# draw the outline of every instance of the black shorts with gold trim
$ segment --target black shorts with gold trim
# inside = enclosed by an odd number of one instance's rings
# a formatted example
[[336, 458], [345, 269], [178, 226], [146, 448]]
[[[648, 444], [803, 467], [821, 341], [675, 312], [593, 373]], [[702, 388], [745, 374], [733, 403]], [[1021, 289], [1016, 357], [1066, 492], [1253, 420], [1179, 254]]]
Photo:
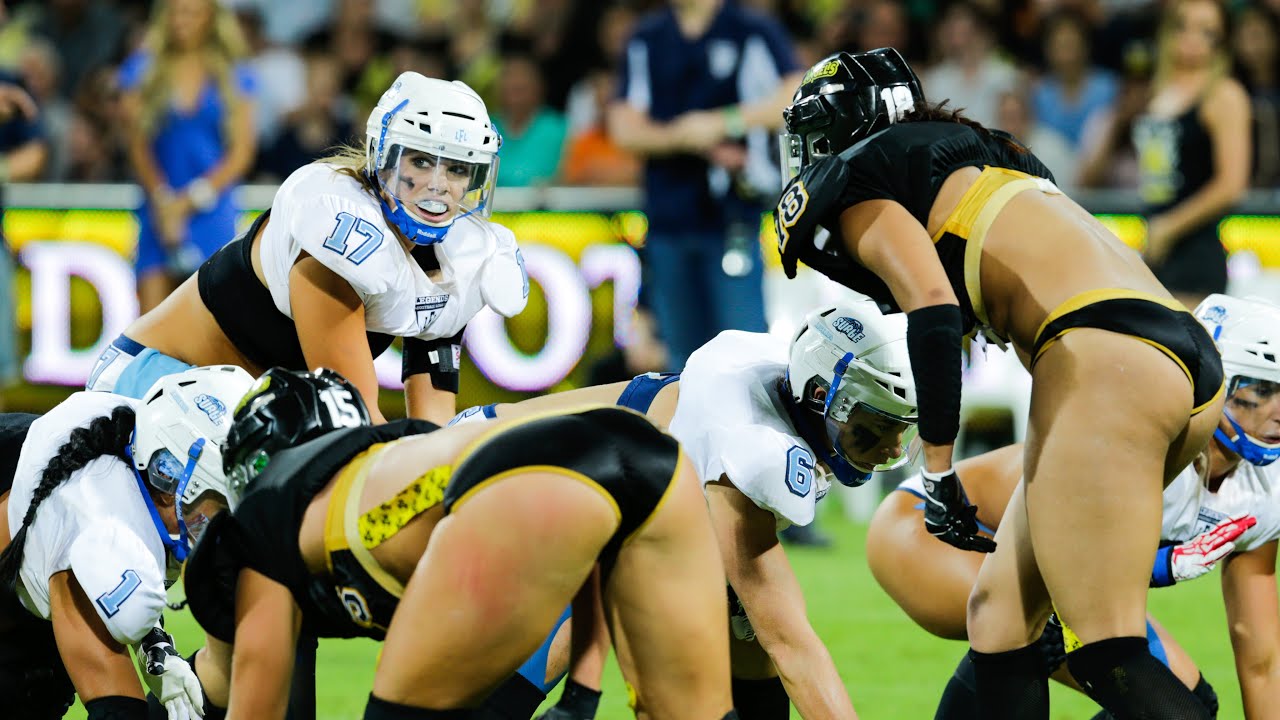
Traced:
[[675, 439], [659, 430], [641, 414], [616, 407], [602, 407], [575, 413], [541, 417], [499, 430], [471, 447], [458, 460], [444, 496], [445, 514], [451, 513], [488, 484], [521, 471], [562, 473], [597, 487], [615, 504], [620, 526], [599, 554], [602, 572], [609, 572], [623, 544], [651, 518], [673, 483], [681, 452]]
[[1037, 333], [1032, 350], [1032, 367], [1051, 344], [1067, 333], [1080, 328], [1095, 328], [1131, 336], [1157, 348], [1178, 364], [1191, 382], [1193, 389], [1193, 416], [1203, 410], [1224, 392], [1224, 375], [1220, 354], [1211, 337], [1195, 317], [1176, 301], [1136, 291], [1123, 289], [1101, 289], [1084, 292], [1069, 299], [1049, 314]]

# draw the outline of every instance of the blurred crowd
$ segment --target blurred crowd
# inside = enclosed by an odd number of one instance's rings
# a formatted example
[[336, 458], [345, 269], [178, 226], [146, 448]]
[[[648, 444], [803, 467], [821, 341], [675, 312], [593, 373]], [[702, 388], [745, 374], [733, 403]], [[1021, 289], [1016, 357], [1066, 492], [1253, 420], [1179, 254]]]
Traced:
[[[241, 84], [252, 107], [253, 150], [243, 179], [273, 183], [337, 143], [361, 139], [366, 113], [396, 74], [407, 69], [468, 82], [485, 98], [506, 141], [500, 183], [511, 187], [536, 184], [629, 185], [639, 182], [642, 163], [609, 140], [601, 112], [614, 93], [617, 67], [637, 18], [666, 4], [663, 0], [221, 0], [218, 12], [236, 22], [209, 24], [201, 41], [211, 61], [252, 78]], [[935, 100], [947, 97], [971, 117], [1020, 136], [1053, 169], [1063, 187], [1134, 187], [1139, 173], [1129, 127], [1146, 105], [1157, 63], [1154, 44], [1162, 1], [1143, 0], [735, 0], [780, 22], [790, 35], [802, 67], [836, 50], [899, 47], [921, 72], [926, 93]], [[0, 35], [0, 66], [19, 76], [37, 102], [50, 153], [40, 179], [55, 182], [113, 182], [137, 179], [128, 159], [131, 124], [122, 97], [137, 79], [129, 64], [150, 33], [181, 32], [173, 18], [157, 30], [156, 0], [32, 0], [11, 2]], [[1253, 105], [1253, 186], [1280, 185], [1280, 0], [1229, 1], [1230, 72], [1247, 88]]]

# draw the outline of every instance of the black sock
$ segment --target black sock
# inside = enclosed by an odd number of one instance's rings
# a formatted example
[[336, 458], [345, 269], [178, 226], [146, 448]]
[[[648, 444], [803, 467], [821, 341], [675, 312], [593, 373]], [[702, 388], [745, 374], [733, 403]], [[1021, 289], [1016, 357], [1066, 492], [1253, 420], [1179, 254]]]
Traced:
[[472, 720], [472, 711], [468, 709], [435, 710], [402, 705], [377, 698], [371, 692], [363, 716], [364, 720]]
[[1181, 720], [1211, 720], [1212, 716], [1203, 703], [1163, 664], [1149, 653], [1147, 637], [1118, 637], [1087, 644], [1069, 654], [1068, 665], [1072, 674], [1090, 696], [1119, 720], [1157, 720], [1165, 718]]
[[602, 695], [601, 690], [593, 690], [576, 682], [571, 679], [567, 679], [560, 698], [556, 705], [557, 708], [564, 710], [576, 718], [594, 718]]
[[1219, 709], [1219, 701], [1216, 692], [1212, 686], [1201, 673], [1196, 687], [1192, 691], [1196, 698], [1209, 710], [1211, 718], [1217, 718]]
[[780, 677], [755, 680], [736, 678], [731, 678], [732, 696], [735, 707], [741, 720], [787, 720], [790, 716], [790, 701]]
[[518, 673], [514, 673], [488, 696], [475, 711], [475, 720], [529, 720], [546, 697], [545, 693], [526, 678]]
[[969, 655], [974, 665], [978, 715], [985, 720], [1047, 720], [1049, 716], [1048, 678], [1039, 642], [1019, 649], [991, 654], [970, 650]]
[[978, 720], [976, 683], [974, 665], [970, 655], [966, 653], [961, 659], [944, 691], [935, 715], [935, 720]]

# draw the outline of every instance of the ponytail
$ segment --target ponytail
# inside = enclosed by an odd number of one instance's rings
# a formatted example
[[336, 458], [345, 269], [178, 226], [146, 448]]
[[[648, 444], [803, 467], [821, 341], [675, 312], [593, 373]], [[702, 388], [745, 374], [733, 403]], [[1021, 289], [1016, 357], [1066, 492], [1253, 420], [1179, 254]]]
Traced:
[[35, 520], [39, 506], [58, 487], [93, 460], [105, 456], [115, 457], [129, 463], [125, 450], [135, 426], [135, 411], [127, 406], [115, 407], [110, 416], [100, 416], [85, 426], [72, 431], [68, 440], [58, 450], [43, 471], [19, 530], [9, 545], [0, 555], [0, 591], [7, 589], [11, 591], [15, 588], [23, 558], [25, 543], [29, 529]]

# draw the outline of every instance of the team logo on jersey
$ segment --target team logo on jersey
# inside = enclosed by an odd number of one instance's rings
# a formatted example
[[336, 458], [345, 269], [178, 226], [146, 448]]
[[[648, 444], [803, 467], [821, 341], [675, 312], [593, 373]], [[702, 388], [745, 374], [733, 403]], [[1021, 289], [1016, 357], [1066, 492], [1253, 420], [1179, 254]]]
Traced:
[[787, 188], [778, 203], [775, 214], [775, 225], [777, 233], [780, 253], [785, 254], [787, 244], [789, 240], [789, 229], [794, 226], [802, 215], [809, 201], [809, 196], [802, 180], [796, 179]]
[[859, 321], [850, 317], [840, 317], [832, 323], [834, 329], [845, 336], [852, 342], [857, 343], [861, 341], [865, 338], [865, 332], [863, 324]]
[[371, 628], [374, 624], [367, 602], [363, 596], [357, 589], [349, 587], [339, 587], [337, 592], [341, 601], [345, 607], [354, 623], [362, 627]]
[[1230, 516], [1226, 514], [1215, 510], [1211, 508], [1202, 506], [1198, 510], [1194, 535], [1200, 535], [1211, 530]]
[[202, 394], [194, 398], [197, 408], [204, 412], [209, 419], [214, 425], [219, 424], [226, 414], [227, 410], [226, 406], [222, 401], [217, 398], [207, 394]]
[[713, 40], [708, 43], [708, 68], [712, 76], [717, 79], [723, 79], [729, 77], [738, 66], [739, 54], [738, 47], [734, 42], [727, 40]]
[[442, 310], [447, 304], [451, 296], [447, 294], [427, 296], [417, 296], [415, 303], [415, 310], [419, 331], [424, 330], [436, 320]]

